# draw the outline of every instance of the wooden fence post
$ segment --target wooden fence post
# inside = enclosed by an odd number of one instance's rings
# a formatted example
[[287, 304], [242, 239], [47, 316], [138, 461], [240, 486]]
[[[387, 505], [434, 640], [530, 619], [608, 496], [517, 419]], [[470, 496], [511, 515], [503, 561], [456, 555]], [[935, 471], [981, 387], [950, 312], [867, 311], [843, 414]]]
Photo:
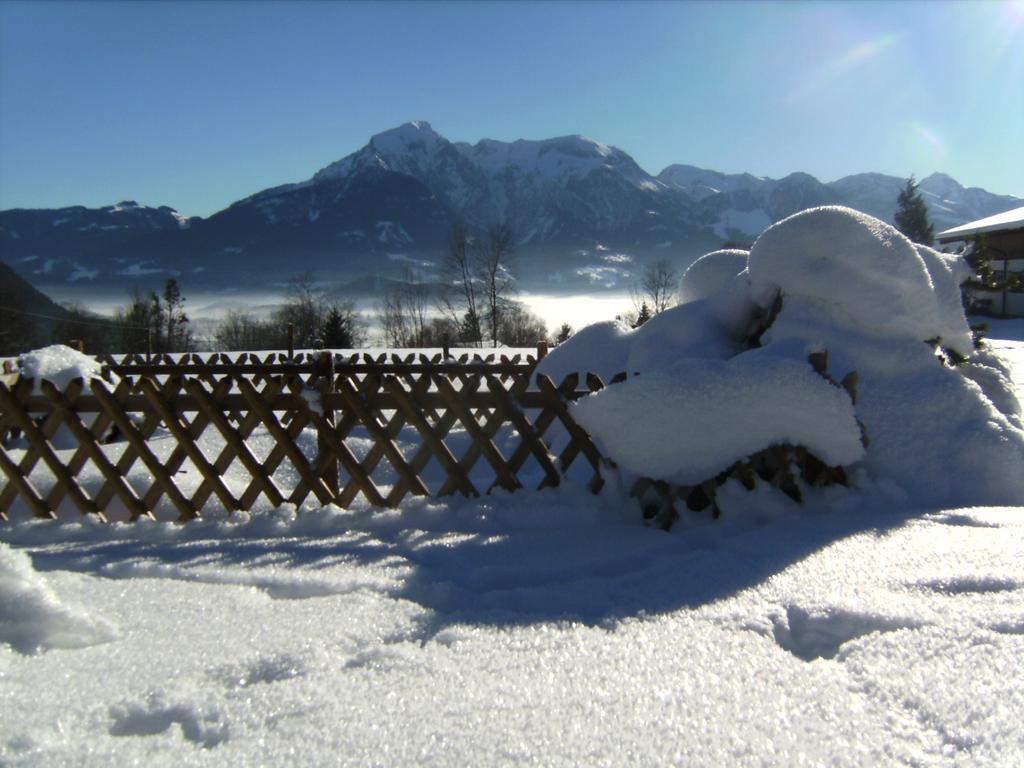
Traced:
[[294, 358], [294, 325], [290, 322], [287, 326], [288, 361], [292, 361]]
[[[316, 361], [315, 368], [315, 375], [319, 389], [324, 423], [328, 429], [334, 429], [336, 425], [335, 413], [328, 405], [328, 395], [335, 392], [335, 370], [333, 353], [329, 351], [322, 351]], [[334, 497], [339, 496], [339, 469], [338, 460], [325, 436], [318, 431], [318, 465], [322, 466], [321, 476]], [[331, 456], [325, 463], [321, 461], [325, 455]]]
[[537, 342], [536, 353], [536, 358], [538, 362], [546, 357], [548, 350], [548, 343], [545, 339]]

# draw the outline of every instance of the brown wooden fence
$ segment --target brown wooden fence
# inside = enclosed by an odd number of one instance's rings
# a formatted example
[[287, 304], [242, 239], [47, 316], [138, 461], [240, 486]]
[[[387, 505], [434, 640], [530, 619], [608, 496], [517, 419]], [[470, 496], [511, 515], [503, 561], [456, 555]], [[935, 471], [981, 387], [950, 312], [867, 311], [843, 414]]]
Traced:
[[600, 455], [588, 436], [570, 417], [566, 403], [605, 385], [590, 375], [582, 388], [574, 375], [559, 384], [534, 373], [535, 359], [517, 357], [335, 356], [326, 353], [317, 358], [267, 355], [105, 359], [107, 379], [75, 380], [62, 392], [49, 382], [0, 383], [0, 470], [7, 481], [0, 490], [0, 515], [4, 520], [31, 515], [46, 518], [90, 513], [102, 519], [191, 519], [205, 515], [291, 504], [396, 506], [407, 496], [478, 495], [492, 490], [558, 486], [567, 475], [597, 491], [602, 484]]

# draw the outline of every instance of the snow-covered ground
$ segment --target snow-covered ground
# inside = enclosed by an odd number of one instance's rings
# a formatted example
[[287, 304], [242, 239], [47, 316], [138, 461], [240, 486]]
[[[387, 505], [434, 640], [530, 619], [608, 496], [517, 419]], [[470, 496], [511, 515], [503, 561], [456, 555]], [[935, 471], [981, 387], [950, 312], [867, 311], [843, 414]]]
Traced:
[[[863, 292], [893, 289], [919, 303], [902, 321], [842, 305], [828, 321], [820, 292], [865, 277], [813, 281], [799, 269], [779, 284], [790, 293], [761, 350], [740, 350], [733, 320], [750, 306], [746, 292], [714, 300], [716, 285], [735, 286], [728, 269], [719, 281], [710, 270], [691, 302], [641, 335], [601, 326], [548, 357], [553, 368], [586, 364], [588, 348], [643, 374], [627, 383], [660, 391], [680, 381], [720, 409], [728, 403], [693, 368], [704, 358], [708, 375], [758, 382], [746, 367], [781, 368], [814, 413], [839, 407], [791, 369], [807, 350], [793, 341], [810, 326], [822, 331], [834, 363], [857, 362], [861, 398], [851, 406], [871, 437], [852, 488], [818, 488], [799, 505], [765, 483], [749, 493], [731, 481], [718, 490], [722, 517], [686, 516], [668, 533], [642, 525], [639, 508], [613, 480], [597, 498], [581, 487], [438, 501], [408, 500], [397, 510], [287, 509], [185, 525], [14, 522], [0, 529], [0, 765], [819, 765], [1010, 766], [1024, 763], [1024, 504], [1017, 477], [1004, 478], [980, 461], [1002, 440], [1011, 474], [1022, 443], [1011, 394], [1024, 392], [1024, 324], [994, 321], [984, 364], [963, 373], [920, 353], [920, 340], [936, 334], [949, 349], [964, 340], [941, 303], [939, 276], [925, 277], [926, 253], [916, 274]], [[764, 287], [781, 275], [754, 246], [750, 280]], [[935, 500], [1000, 495], [1014, 505], [960, 507]], [[807, 439], [845, 440], [853, 428], [841, 420], [820, 435], [807, 425]], [[768, 399], [740, 403], [744, 412], [784, 407], [782, 393], [768, 389]], [[659, 428], [646, 422], [606, 434], [605, 447], [622, 448], [630, 430]], [[686, 369], [674, 370], [658, 335], [685, 352]], [[769, 441], [785, 428], [785, 419], [763, 422]], [[721, 448], [738, 433], [698, 435]]]
[[13, 525], [0, 548], [1, 682], [0, 756], [6, 765], [511, 765], [1019, 765], [1024, 758], [1024, 601], [1024, 508], [920, 510], [863, 506], [851, 497], [826, 509], [803, 509], [768, 498], [757, 514], [667, 533], [639, 526], [635, 508], [570, 489], [447, 504], [408, 503], [401, 511], [358, 515], [327, 509], [292, 520], [286, 515], [232, 523], [110, 525]]

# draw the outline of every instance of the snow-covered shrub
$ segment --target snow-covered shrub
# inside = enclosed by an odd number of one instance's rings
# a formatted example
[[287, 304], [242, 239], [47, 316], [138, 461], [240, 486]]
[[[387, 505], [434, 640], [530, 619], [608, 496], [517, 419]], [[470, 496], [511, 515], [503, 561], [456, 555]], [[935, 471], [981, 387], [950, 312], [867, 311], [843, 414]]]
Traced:
[[912, 243], [890, 225], [851, 209], [836, 206], [805, 210], [773, 225], [754, 242], [748, 261], [749, 278], [752, 297], [758, 305], [768, 308], [780, 290], [784, 301], [790, 296], [797, 296], [821, 308], [833, 323], [855, 328], [859, 333], [891, 337], [908, 337], [923, 341], [938, 336], [941, 325], [936, 297], [927, 267]]
[[[914, 245], [889, 224], [844, 207], [825, 207], [805, 210], [773, 225], [760, 236], [749, 252], [719, 251], [699, 259], [684, 276], [680, 290], [686, 303], [661, 314], [636, 331], [580, 332], [545, 358], [539, 372], [600, 372], [605, 381], [624, 360], [629, 378], [577, 403], [574, 415], [624, 473], [670, 483], [706, 483], [758, 453], [783, 444], [809, 450], [825, 463], [852, 467], [862, 488], [900, 489], [921, 504], [1021, 503], [1024, 498], [1024, 440], [1017, 402], [1006, 372], [974, 350], [958, 290], [968, 271], [960, 258]], [[832, 383], [813, 372], [807, 360], [827, 350]], [[854, 371], [857, 379], [855, 398], [832, 384]], [[936, 353], [936, 344], [968, 362], [952, 369]]]
[[735, 277], [746, 269], [749, 251], [734, 249], [726, 249], [709, 253], [696, 260], [685, 272], [680, 282], [679, 291], [680, 302], [684, 303], [706, 298], [726, 287]]
[[[44, 380], [52, 383], [60, 392], [64, 392], [72, 381], [79, 378], [83, 380], [86, 393], [90, 388], [90, 380], [104, 377], [103, 366], [93, 358], [62, 344], [57, 344], [24, 353], [18, 357], [18, 366], [21, 376], [34, 382], [34, 392], [41, 393]], [[49, 440], [52, 446], [58, 449], [76, 448], [79, 442], [65, 424], [61, 425]], [[109, 385], [118, 381], [116, 376], [108, 371], [105, 375]], [[92, 419], [86, 417], [86, 427], [92, 427]]]
[[71, 381], [77, 378], [87, 380], [102, 376], [102, 366], [92, 357], [81, 353], [65, 345], [56, 344], [40, 349], [24, 353], [18, 359], [18, 366], [23, 377], [34, 380], [37, 390], [43, 380], [52, 382], [62, 392]]
[[695, 485], [713, 477], [737, 461], [774, 444], [804, 445], [828, 465], [848, 465], [862, 457], [864, 451], [852, 403], [847, 393], [815, 373], [808, 363], [770, 354], [767, 350], [754, 350], [725, 361], [707, 360], [696, 366], [688, 358], [667, 369], [632, 378], [584, 399], [574, 408], [574, 416], [602, 444], [609, 448], [616, 463], [637, 475], [667, 480], [680, 485]]

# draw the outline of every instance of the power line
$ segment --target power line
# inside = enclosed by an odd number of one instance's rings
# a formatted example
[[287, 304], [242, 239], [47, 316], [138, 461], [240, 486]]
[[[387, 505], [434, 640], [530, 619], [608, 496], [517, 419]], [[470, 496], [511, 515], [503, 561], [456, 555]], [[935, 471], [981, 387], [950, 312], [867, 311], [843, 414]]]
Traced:
[[51, 320], [59, 322], [71, 322], [108, 328], [114, 327], [119, 328], [139, 330], [150, 330], [147, 326], [134, 325], [119, 323], [112, 319], [107, 321], [82, 319], [81, 315], [73, 315], [70, 317], [60, 317], [37, 313], [11, 307], [0, 306], [0, 311], [6, 311], [37, 318]]

